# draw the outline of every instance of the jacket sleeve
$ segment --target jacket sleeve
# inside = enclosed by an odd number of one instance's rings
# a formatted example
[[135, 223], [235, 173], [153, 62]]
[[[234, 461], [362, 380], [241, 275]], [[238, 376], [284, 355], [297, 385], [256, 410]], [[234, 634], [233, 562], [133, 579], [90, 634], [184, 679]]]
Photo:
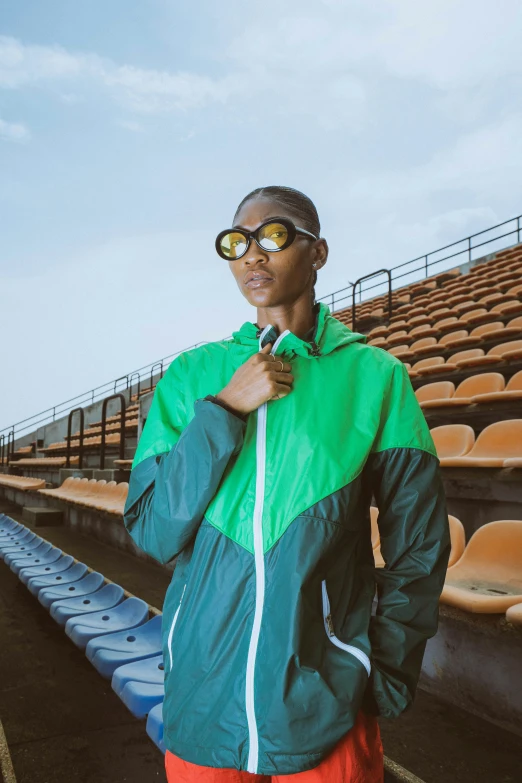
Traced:
[[157, 386], [151, 406], [138, 446], [130, 475], [128, 495], [124, 510], [124, 525], [138, 547], [161, 563], [167, 563], [179, 554], [195, 535], [204, 515], [205, 510], [217, 489], [230, 458], [241, 450], [247, 421], [209, 399], [199, 398], [193, 404], [194, 414], [186, 425], [182, 375], [179, 370], [179, 363], [175, 360]]
[[378, 523], [382, 555], [386, 566], [374, 570], [377, 589], [377, 610], [370, 622], [370, 639], [372, 651], [372, 673], [370, 678], [369, 699], [370, 710], [390, 719], [396, 717], [413, 703], [427, 640], [436, 634], [438, 623], [439, 598], [443, 588], [450, 551], [450, 536], [446, 502], [436, 450], [424, 416], [415, 396], [405, 367], [401, 363], [394, 366], [390, 386], [383, 402], [379, 430], [365, 472], [379, 510]]

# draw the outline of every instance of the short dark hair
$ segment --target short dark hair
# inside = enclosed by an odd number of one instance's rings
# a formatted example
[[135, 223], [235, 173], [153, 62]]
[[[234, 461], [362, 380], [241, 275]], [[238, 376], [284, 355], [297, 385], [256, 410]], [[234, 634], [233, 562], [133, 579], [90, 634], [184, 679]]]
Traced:
[[[317, 210], [310, 198], [300, 191], [286, 186], [266, 186], [255, 189], [245, 196], [238, 206], [234, 216], [234, 221], [245, 203], [256, 198], [264, 198], [271, 199], [287, 209], [294, 216], [299, 219], [301, 227], [309, 231], [319, 238], [320, 234], [320, 223]], [[317, 280], [317, 270], [314, 270], [314, 275], [312, 287], [312, 304], [315, 304], [315, 284]]]

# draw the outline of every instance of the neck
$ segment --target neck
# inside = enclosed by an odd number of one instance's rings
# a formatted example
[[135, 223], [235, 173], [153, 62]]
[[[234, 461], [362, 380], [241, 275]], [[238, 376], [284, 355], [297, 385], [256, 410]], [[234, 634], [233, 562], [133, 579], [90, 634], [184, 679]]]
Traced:
[[283, 305], [274, 307], [262, 308], [257, 308], [257, 319], [256, 326], [261, 329], [270, 324], [276, 328], [279, 334], [287, 329], [301, 339], [303, 339], [315, 324], [318, 303], [313, 304], [309, 299], [306, 301], [296, 302], [291, 305]]

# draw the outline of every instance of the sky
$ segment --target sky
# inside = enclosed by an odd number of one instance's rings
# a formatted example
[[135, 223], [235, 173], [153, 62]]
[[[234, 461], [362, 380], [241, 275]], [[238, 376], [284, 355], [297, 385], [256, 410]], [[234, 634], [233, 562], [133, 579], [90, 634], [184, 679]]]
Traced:
[[241, 295], [226, 263], [214, 251], [215, 234], [230, 225], [237, 205], [250, 190], [263, 185], [287, 185], [303, 191], [315, 202], [331, 253], [315, 287], [319, 298], [364, 274], [408, 260], [522, 213], [522, 4], [517, 0], [383, 0], [379, 3], [331, 0], [264, 0], [180, 3], [167, 0], [70, 2], [66, 0], [4, 0], [0, 8], [0, 309], [3, 325], [0, 352], [0, 429], [153, 361], [204, 341], [225, 338], [247, 320], [256, 321], [256, 312]]

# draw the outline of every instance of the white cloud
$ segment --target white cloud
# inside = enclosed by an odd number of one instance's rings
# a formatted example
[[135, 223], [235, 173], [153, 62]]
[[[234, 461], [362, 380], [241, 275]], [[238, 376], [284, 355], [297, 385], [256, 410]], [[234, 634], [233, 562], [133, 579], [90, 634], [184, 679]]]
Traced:
[[25, 142], [29, 140], [31, 136], [30, 132], [24, 124], [20, 123], [13, 123], [5, 121], [0, 118], [0, 138], [14, 142]]

